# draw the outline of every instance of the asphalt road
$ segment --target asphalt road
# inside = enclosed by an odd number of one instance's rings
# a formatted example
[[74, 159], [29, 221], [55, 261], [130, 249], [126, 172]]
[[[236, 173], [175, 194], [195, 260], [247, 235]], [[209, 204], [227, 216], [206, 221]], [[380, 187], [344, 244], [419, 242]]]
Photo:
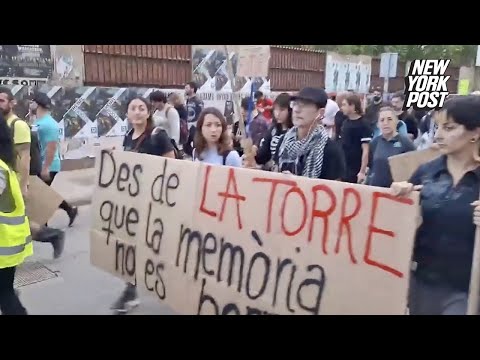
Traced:
[[[73, 227], [66, 229], [66, 241], [64, 253], [61, 258], [53, 261], [51, 244], [34, 243], [34, 256], [28, 259], [23, 270], [18, 271], [17, 283], [19, 284], [20, 298], [29, 313], [35, 315], [111, 315], [110, 306], [122, 292], [125, 285], [122, 281], [90, 265], [89, 248], [90, 206], [81, 206], [79, 210], [79, 215]], [[172, 310], [166, 306], [161, 304], [154, 298], [142, 298], [140, 306], [132, 311], [131, 315], [159, 315], [174, 314]], [[68, 219], [65, 213], [59, 210], [48, 224], [53, 227], [62, 228], [67, 227]], [[31, 283], [36, 279], [37, 283]]]

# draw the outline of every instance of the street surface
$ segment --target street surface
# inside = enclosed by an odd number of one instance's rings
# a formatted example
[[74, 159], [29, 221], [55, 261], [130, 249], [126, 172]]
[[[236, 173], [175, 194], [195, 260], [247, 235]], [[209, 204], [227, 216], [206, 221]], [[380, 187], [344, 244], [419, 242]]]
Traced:
[[[81, 206], [79, 210], [79, 214], [73, 227], [65, 229], [69, 220], [65, 213], [59, 209], [48, 225], [66, 230], [65, 250], [61, 258], [53, 261], [52, 248], [49, 243], [34, 243], [34, 256], [27, 259], [23, 269], [18, 270], [16, 281], [19, 286], [20, 298], [30, 315], [108, 315], [112, 314], [110, 307], [121, 294], [125, 285], [122, 281], [90, 265], [89, 242], [89, 233], [91, 214], [91, 206]], [[141, 305], [131, 312], [132, 315], [161, 315], [174, 314], [170, 308], [159, 303], [156, 299], [152, 298], [141, 298]], [[39, 281], [29, 285], [35, 280], [34, 276]]]

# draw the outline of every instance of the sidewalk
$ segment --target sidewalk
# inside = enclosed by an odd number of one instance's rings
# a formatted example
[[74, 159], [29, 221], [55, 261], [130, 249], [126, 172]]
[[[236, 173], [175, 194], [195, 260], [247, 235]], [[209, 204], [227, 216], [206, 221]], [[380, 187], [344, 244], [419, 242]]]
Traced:
[[[23, 269], [18, 269], [16, 281], [20, 285], [37, 280], [39, 282], [19, 287], [21, 300], [29, 313], [33, 315], [42, 314], [47, 315], [108, 315], [112, 314], [110, 307], [124, 289], [125, 284], [120, 280], [90, 265], [89, 250], [90, 206], [81, 206], [79, 210], [79, 215], [73, 227], [66, 229], [66, 239], [65, 250], [61, 258], [56, 260], [52, 260], [52, 249], [50, 244], [34, 243], [34, 256], [28, 259]], [[161, 304], [154, 297], [141, 299], [143, 303], [131, 313], [135, 315], [157, 315], [174, 314], [168, 307]], [[66, 214], [59, 210], [48, 224], [53, 227], [64, 228], [68, 222]]]

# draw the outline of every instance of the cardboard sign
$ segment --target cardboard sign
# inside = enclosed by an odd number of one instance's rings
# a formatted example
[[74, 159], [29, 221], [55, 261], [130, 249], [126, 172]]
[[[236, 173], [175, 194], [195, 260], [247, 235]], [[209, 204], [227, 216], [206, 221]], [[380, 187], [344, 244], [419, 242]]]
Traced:
[[54, 214], [64, 199], [53, 189], [36, 176], [29, 176], [28, 196], [26, 200], [26, 213], [30, 221], [32, 221], [40, 225], [42, 225], [48, 222]]
[[282, 174], [189, 162], [126, 152], [103, 153], [98, 160], [96, 186], [92, 208], [93, 221], [91, 233], [91, 263], [127, 281], [135, 282], [141, 294], [151, 294], [181, 314], [404, 314], [406, 309], [410, 264], [418, 211], [418, 193], [406, 198], [393, 197], [385, 189], [331, 181], [315, 180]]
[[237, 76], [256, 77], [267, 77], [269, 70], [270, 49], [270, 45], [243, 45], [239, 47], [239, 56], [238, 65]]
[[437, 150], [429, 149], [414, 151], [398, 155], [393, 156], [388, 159], [391, 171], [392, 177], [395, 182], [408, 181], [413, 174], [418, 168], [421, 165], [435, 159], [440, 155]]

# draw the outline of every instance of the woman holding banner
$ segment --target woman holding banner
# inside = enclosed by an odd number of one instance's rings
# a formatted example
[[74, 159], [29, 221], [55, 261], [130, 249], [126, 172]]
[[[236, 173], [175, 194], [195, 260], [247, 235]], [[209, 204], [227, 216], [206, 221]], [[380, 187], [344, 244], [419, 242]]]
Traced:
[[[158, 128], [154, 129], [152, 114], [152, 107], [150, 103], [147, 99], [140, 97], [131, 98], [127, 105], [127, 118], [132, 128], [125, 136], [123, 144], [124, 151], [129, 151], [171, 158], [175, 158], [175, 150], [166, 132]], [[139, 302], [136, 287], [132, 284], [128, 284], [120, 297], [111, 308], [118, 313], [126, 313], [131, 309], [139, 305]]]
[[479, 201], [480, 183], [480, 98], [475, 96], [462, 96], [447, 101], [441, 111], [436, 114], [438, 128], [435, 137], [441, 156], [419, 167], [408, 182], [392, 183], [392, 192], [397, 195], [405, 195], [414, 190], [420, 190], [422, 223], [417, 231], [414, 248], [409, 300], [409, 309], [411, 315], [465, 315], [467, 310], [476, 227], [480, 225], [480, 205]]

